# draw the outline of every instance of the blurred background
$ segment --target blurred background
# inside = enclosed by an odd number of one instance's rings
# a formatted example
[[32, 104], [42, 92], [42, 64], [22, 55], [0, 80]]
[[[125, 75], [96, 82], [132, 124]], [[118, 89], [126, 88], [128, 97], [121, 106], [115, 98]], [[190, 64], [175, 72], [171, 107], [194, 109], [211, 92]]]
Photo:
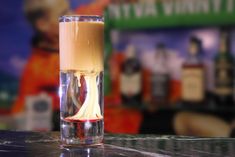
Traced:
[[202, 1], [194, 0], [82, 0], [15, 0], [9, 1], [3, 0], [0, 6], [0, 129], [42, 131], [59, 131], [59, 99], [58, 95], [59, 79], [59, 56], [58, 17], [67, 14], [101, 15], [105, 16], [105, 74], [104, 78], [105, 100], [105, 133], [156, 134], [185, 135], [208, 137], [229, 137], [234, 136], [235, 121], [234, 86], [235, 24], [235, 0], [206, 0]]

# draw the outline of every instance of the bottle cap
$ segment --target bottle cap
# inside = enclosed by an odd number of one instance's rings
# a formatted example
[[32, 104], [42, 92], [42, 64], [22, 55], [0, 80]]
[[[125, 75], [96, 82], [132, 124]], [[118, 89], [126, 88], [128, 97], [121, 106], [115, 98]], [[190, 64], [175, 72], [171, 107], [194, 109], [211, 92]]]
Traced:
[[125, 53], [126, 51], [126, 57], [129, 58], [134, 58], [136, 54], [135, 50], [136, 52], [136, 50], [134, 46], [135, 45], [128, 45], [126, 48]]
[[193, 35], [190, 39], [189, 52], [191, 55], [200, 55], [198, 54], [202, 53], [202, 43], [201, 39], [198, 38], [194, 36]]

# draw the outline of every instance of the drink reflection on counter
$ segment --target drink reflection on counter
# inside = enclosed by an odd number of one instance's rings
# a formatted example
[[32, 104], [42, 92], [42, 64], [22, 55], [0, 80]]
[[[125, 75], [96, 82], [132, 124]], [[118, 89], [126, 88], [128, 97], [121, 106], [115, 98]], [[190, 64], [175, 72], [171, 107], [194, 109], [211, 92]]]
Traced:
[[95, 156], [100, 156], [100, 157], [105, 155], [105, 150], [102, 145], [100, 148], [93, 147], [81, 148], [83, 147], [79, 148], [63, 148], [62, 150], [62, 154], [61, 152], [60, 157], [73, 157], [77, 156], [88, 157], [93, 156], [95, 153]]

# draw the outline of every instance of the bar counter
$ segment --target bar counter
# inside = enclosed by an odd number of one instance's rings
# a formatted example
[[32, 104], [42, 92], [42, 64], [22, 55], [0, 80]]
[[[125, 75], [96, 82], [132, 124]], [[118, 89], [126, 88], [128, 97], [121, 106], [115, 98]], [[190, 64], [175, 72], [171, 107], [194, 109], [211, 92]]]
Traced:
[[204, 156], [206, 157], [210, 156], [217, 157], [223, 156], [224, 157], [228, 156], [235, 157], [235, 139], [229, 138], [199, 138], [179, 136], [167, 136], [145, 135], [116, 135], [106, 134], [103, 145], [94, 147], [64, 148], [60, 147], [59, 132], [50, 132], [46, 133], [34, 132], [22, 132], [4, 131], [0, 131], [0, 157], [69, 157], [139, 157], [149, 157], [153, 156], [160, 157], [169, 157], [174, 156], [185, 157], [189, 156], [198, 157]]

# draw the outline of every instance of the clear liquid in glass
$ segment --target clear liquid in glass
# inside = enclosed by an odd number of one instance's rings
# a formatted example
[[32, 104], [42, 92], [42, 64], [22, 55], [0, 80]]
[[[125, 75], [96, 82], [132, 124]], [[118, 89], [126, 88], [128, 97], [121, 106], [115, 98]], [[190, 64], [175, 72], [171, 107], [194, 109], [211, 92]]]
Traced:
[[60, 71], [60, 104], [61, 134], [62, 144], [67, 145], [94, 145], [102, 143], [103, 139], [103, 88], [103, 72], [75, 71], [72, 70], [68, 71]]

